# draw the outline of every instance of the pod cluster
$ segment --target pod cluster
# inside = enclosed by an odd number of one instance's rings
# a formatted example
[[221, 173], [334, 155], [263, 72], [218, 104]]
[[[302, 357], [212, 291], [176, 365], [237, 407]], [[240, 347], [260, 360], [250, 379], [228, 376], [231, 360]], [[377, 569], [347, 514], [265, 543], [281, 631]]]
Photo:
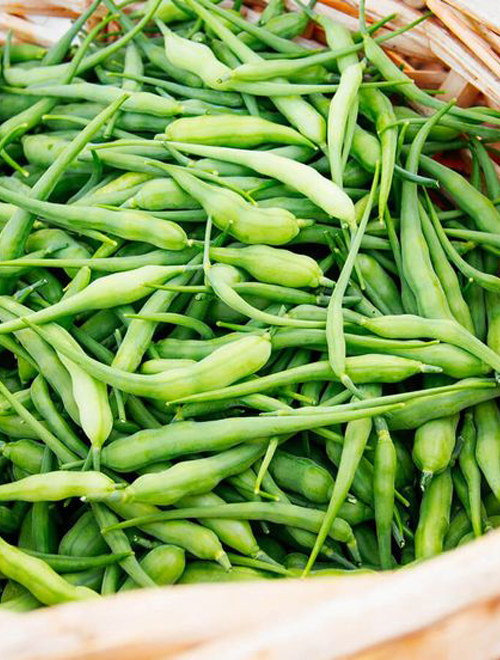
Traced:
[[[245, 7], [224, 8], [207, 0], [150, 0], [132, 11], [109, 0], [96, 0], [50, 50], [9, 42], [3, 47], [0, 106], [0, 609], [20, 611], [153, 585], [344, 574], [395, 569], [438, 554], [486, 533], [500, 523], [500, 277], [500, 186], [492, 143], [500, 141], [500, 112], [484, 107], [461, 108], [417, 87], [389, 58], [381, 44], [413, 25], [393, 30], [390, 17], [373, 25], [362, 18], [355, 34], [309, 7], [288, 13], [282, 0], [270, 0], [257, 23], [247, 21]], [[311, 22], [323, 27], [326, 45], [309, 52], [299, 37]]]

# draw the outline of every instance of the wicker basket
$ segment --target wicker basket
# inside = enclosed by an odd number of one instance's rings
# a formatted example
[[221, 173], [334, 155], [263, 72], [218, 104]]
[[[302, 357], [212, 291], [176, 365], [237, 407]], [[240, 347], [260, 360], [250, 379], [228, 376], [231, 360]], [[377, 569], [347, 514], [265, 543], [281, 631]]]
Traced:
[[289, 660], [349, 658], [379, 660], [402, 658], [409, 660], [417, 658], [477, 660], [500, 658], [500, 532], [494, 532], [482, 539], [416, 567], [391, 574], [362, 577], [188, 586], [131, 592], [104, 600], [66, 605], [29, 614], [0, 616], [0, 657], [4, 660], [165, 660]]
[[[477, 541], [415, 567], [381, 575], [214, 585], [182, 586], [126, 593], [103, 600], [66, 605], [22, 615], [0, 614], [0, 660], [150, 660], [175, 658], [179, 660], [290, 660], [348, 658], [379, 660], [391, 658], [454, 658], [476, 660], [500, 657], [500, 530]], [[373, 20], [397, 11], [392, 27], [413, 21], [425, 4], [437, 17], [417, 27], [413, 32], [390, 42], [390, 54], [421, 86], [445, 89], [463, 105], [481, 102], [500, 109], [500, 0], [367, 0], [368, 17]], [[0, 42], [3, 29], [13, 29], [18, 38], [44, 44], [50, 42], [45, 22], [31, 14], [72, 17], [82, 10], [85, 0], [0, 0]], [[327, 0], [317, 8], [355, 29], [358, 0]], [[248, 0], [249, 14], [263, 4], [261, 0]], [[316, 30], [307, 37], [322, 40], [322, 34]]]

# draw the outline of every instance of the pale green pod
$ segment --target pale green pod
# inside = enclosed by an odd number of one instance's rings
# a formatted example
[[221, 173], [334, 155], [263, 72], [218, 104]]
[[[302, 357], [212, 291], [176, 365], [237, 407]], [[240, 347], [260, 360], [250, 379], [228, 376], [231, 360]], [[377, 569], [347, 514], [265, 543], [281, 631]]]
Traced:
[[209, 115], [198, 117], [186, 117], [178, 119], [168, 125], [165, 131], [165, 139], [177, 141], [220, 146], [249, 148], [268, 143], [295, 144], [313, 146], [309, 140], [292, 128], [255, 116], [233, 115]]
[[148, 210], [187, 209], [200, 208], [200, 204], [181, 188], [173, 179], [164, 177], [162, 178], [156, 178], [146, 182], [132, 198], [128, 200], [128, 205], [133, 208], [137, 207], [141, 209]]
[[248, 247], [238, 248], [210, 248], [210, 257], [219, 262], [241, 267], [246, 270], [256, 279], [262, 282], [291, 287], [317, 287], [324, 282], [323, 273], [316, 260], [306, 255], [298, 254], [285, 249], [277, 249], [264, 245], [253, 245]]
[[80, 423], [83, 430], [95, 449], [99, 449], [108, 438], [113, 426], [113, 416], [110, 406], [106, 385], [89, 375], [86, 371], [62, 354], [57, 354], [69, 372], [72, 382], [73, 395], [77, 404], [80, 416]]

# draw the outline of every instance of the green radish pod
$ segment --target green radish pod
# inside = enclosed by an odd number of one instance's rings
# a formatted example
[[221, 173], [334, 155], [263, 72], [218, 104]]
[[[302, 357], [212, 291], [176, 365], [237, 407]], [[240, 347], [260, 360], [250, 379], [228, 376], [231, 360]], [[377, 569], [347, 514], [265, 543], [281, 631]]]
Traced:
[[240, 248], [210, 248], [209, 253], [210, 258], [222, 263], [238, 266], [246, 270], [256, 279], [261, 282], [289, 287], [310, 287], [315, 288], [326, 282], [322, 271], [316, 261], [306, 255], [298, 254], [282, 248], [276, 249], [266, 245], [254, 245]]
[[[148, 295], [151, 291], [151, 285], [163, 282], [186, 270], [185, 266], [145, 266], [131, 271], [109, 275], [94, 281], [82, 291], [69, 298], [37, 312], [25, 315], [26, 320], [31, 323], [40, 324], [49, 323], [65, 316], [72, 315], [92, 309], [104, 309], [134, 302]], [[0, 323], [0, 333], [11, 332], [26, 328], [26, 323], [21, 319]]]
[[292, 144], [314, 146], [310, 141], [295, 130], [289, 127], [271, 122], [260, 117], [235, 115], [229, 115], [190, 117], [178, 119], [168, 125], [165, 130], [165, 138], [169, 140], [219, 146], [249, 148], [268, 143]]
[[38, 600], [47, 605], [51, 605], [97, 597], [97, 593], [86, 587], [72, 585], [59, 575], [45, 562], [38, 558], [30, 556], [4, 540], [0, 538], [0, 570], [2, 574], [26, 587]]
[[424, 423], [416, 430], [412, 454], [415, 465], [421, 471], [421, 485], [424, 490], [435, 474], [439, 474], [449, 466], [456, 443], [456, 433], [460, 415], [455, 414], [450, 416], [442, 417]]
[[7, 199], [26, 211], [42, 216], [51, 223], [70, 230], [80, 227], [85, 230], [92, 230], [103, 231], [119, 237], [131, 240], [143, 241], [164, 249], [181, 250], [190, 244], [183, 229], [175, 223], [167, 220], [163, 220], [143, 211], [125, 209], [121, 210], [111, 210], [99, 207], [89, 207], [81, 205], [68, 205], [45, 202], [27, 198], [21, 195], [0, 187], [0, 199]]
[[[180, 548], [169, 545], [161, 545], [149, 551], [141, 560], [140, 564], [142, 568], [151, 578], [159, 587], [176, 583], [183, 573], [186, 565], [184, 551]], [[119, 590], [126, 591], [136, 587], [134, 580], [129, 576]]]
[[453, 493], [453, 483], [450, 471], [447, 470], [434, 477], [424, 493], [420, 509], [419, 520], [415, 536], [415, 556], [417, 560], [431, 557], [441, 553], [443, 549], [444, 540], [449, 527], [451, 506]]

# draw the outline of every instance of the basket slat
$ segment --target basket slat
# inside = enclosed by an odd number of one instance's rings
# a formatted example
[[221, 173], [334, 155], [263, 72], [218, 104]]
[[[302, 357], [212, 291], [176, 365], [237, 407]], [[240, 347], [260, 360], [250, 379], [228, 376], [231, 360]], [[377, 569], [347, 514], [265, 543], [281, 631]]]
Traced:
[[29, 20], [0, 11], [0, 29], [7, 31], [12, 30], [20, 40], [44, 46], [51, 46], [54, 40], [41, 25], [38, 25]]
[[453, 33], [470, 50], [487, 66], [494, 75], [500, 78], [500, 58], [493, 52], [489, 46], [467, 23], [463, 16], [456, 10], [448, 6], [441, 0], [427, 0], [427, 5]]
[[224, 657], [233, 660], [253, 660], [259, 658], [270, 660], [302, 660], [307, 657], [323, 660], [354, 658], [385, 660], [420, 658], [459, 658], [465, 660], [498, 657], [494, 649], [500, 650], [500, 572], [498, 568], [498, 554], [500, 550], [500, 533], [496, 532], [483, 539], [407, 571], [403, 570], [371, 585], [364, 579], [363, 588], [352, 593], [335, 596], [302, 614], [300, 618], [275, 625], [271, 623], [261, 630], [224, 639], [177, 656], [177, 660], [217, 660]]
[[487, 26], [494, 31], [500, 34], [500, 4], [494, 0], [446, 0], [447, 3], [474, 19]]
[[0, 10], [12, 13], [23, 15], [35, 14], [40, 15], [50, 15], [76, 17], [85, 10], [86, 6], [85, 0], [0, 0]]
[[[413, 568], [390, 574], [339, 578], [175, 587], [126, 593], [101, 602], [91, 601], [66, 605], [25, 615], [0, 615], [0, 657], [4, 660], [104, 660], [119, 657], [123, 660], [219, 660], [227, 658], [233, 660], [302, 660], [306, 657], [321, 660], [351, 658], [386, 660], [397, 658], [459, 658], [463, 660], [497, 657], [500, 650], [500, 572], [497, 565], [500, 552], [500, 530], [479, 540]], [[37, 640], [35, 645], [26, 644], [27, 639]]]

